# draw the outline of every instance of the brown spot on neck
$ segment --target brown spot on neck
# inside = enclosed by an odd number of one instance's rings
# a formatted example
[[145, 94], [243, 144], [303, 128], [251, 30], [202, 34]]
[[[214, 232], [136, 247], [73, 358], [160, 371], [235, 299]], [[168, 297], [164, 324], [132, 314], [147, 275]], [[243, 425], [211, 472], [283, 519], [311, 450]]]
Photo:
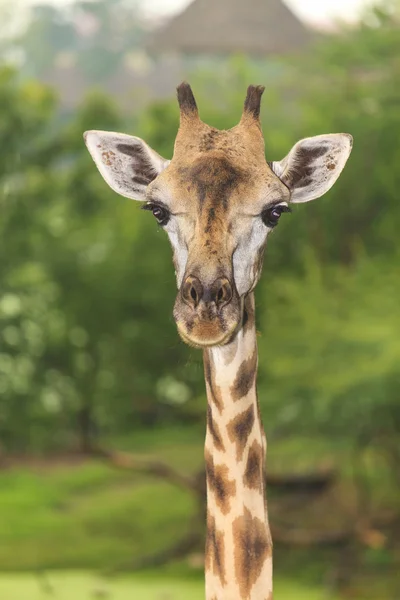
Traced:
[[264, 466], [263, 449], [259, 442], [255, 439], [249, 450], [244, 478], [244, 482], [246, 486], [252, 489], [257, 490], [260, 494], [264, 494], [264, 487], [263, 483], [264, 473]]
[[256, 583], [261, 574], [265, 561], [272, 555], [272, 545], [267, 525], [262, 521], [256, 517], [253, 518], [249, 510], [245, 507], [243, 516], [237, 518], [233, 523], [233, 538], [235, 542], [234, 552], [235, 570], [236, 579], [241, 593], [241, 598], [246, 599], [250, 597], [251, 589]]
[[234, 496], [236, 492], [236, 486], [235, 481], [229, 479], [229, 468], [225, 465], [215, 465], [212, 455], [206, 450], [205, 451], [206, 474], [208, 489], [214, 496], [217, 505], [223, 514], [227, 515], [231, 507], [231, 500]]
[[233, 400], [237, 401], [247, 395], [255, 383], [258, 358], [257, 352], [257, 348], [255, 348], [252, 355], [249, 359], [243, 361], [239, 368], [234, 382], [230, 389]]
[[255, 420], [254, 407], [252, 404], [249, 408], [230, 421], [227, 427], [229, 437], [232, 443], [236, 443], [237, 457], [237, 461], [242, 460], [244, 451], [250, 434], [253, 428]]
[[212, 409], [211, 405], [208, 402], [207, 409], [207, 427], [213, 442], [215, 448], [220, 451], [224, 451], [225, 450], [224, 446], [219, 429], [213, 418]]
[[225, 564], [225, 552], [224, 533], [217, 530], [215, 518], [208, 512], [207, 515], [207, 530], [205, 554], [205, 566], [207, 571], [212, 571], [215, 575], [219, 577], [222, 585], [226, 585]]

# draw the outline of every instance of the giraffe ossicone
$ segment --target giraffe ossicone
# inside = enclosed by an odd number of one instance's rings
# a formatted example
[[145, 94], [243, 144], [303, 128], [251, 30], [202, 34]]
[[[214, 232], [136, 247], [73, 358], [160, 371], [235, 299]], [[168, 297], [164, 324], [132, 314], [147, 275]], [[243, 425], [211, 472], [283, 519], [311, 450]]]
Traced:
[[180, 336], [188, 344], [203, 349], [208, 406], [205, 451], [207, 490], [206, 600], [270, 600], [272, 596], [272, 548], [265, 494], [265, 462], [266, 442], [256, 393], [257, 349], [253, 291], [260, 277], [267, 238], [291, 204], [312, 201], [327, 192], [338, 178], [351, 152], [353, 138], [348, 134], [326, 134], [300, 140], [281, 161], [267, 162], [260, 120], [262, 86], [249, 86], [240, 123], [230, 130], [220, 131], [201, 121], [191, 87], [185, 82], [178, 87], [180, 123], [171, 160], [164, 159], [140, 138], [115, 132], [89, 131], [84, 134], [86, 144], [102, 176], [112, 189], [123, 196], [145, 202], [143, 208], [150, 210], [171, 241], [178, 291], [173, 312]]

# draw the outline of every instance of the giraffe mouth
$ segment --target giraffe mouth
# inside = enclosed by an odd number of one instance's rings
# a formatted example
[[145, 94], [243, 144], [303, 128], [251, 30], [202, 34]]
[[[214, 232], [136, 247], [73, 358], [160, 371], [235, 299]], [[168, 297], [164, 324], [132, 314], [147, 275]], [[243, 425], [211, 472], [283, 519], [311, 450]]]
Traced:
[[187, 334], [187, 329], [184, 324], [183, 327], [181, 323], [177, 323], [178, 332], [182, 340], [183, 341], [190, 346], [199, 349], [225, 345], [231, 341], [237, 329], [237, 325], [230, 331], [228, 333], [218, 337], [211, 337], [207, 336], [199, 337]]
[[180, 295], [178, 295], [174, 309], [174, 317], [177, 327], [180, 336], [184, 342], [193, 347], [200, 348], [204, 348], [224, 345], [230, 342], [235, 335], [242, 321], [242, 313], [239, 301], [230, 303], [219, 310], [206, 305], [201, 306], [201, 304], [194, 310], [181, 301]]

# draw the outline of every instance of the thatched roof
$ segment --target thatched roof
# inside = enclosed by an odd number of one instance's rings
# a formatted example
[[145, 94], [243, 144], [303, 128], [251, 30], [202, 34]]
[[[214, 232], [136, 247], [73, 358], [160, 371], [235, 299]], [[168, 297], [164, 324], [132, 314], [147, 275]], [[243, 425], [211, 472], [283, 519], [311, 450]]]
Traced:
[[192, 54], [224, 54], [237, 52], [255, 55], [280, 54], [298, 50], [310, 41], [312, 34], [281, 0], [194, 0], [184, 11], [170, 21], [162, 28], [155, 32], [148, 48], [155, 53], [176, 52]]

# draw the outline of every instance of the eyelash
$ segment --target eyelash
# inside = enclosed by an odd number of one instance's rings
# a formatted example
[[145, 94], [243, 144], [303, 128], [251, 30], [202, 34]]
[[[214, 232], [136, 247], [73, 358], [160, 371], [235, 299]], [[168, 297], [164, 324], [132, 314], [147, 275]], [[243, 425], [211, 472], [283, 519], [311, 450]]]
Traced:
[[[154, 203], [148, 203], [142, 206], [142, 210], [147, 210], [152, 212], [157, 221], [160, 226], [165, 226], [168, 222], [170, 218], [170, 214], [168, 210], [164, 207], [158, 204]], [[157, 214], [158, 211], [158, 216]]]
[[[278, 224], [280, 217], [282, 213], [291, 213], [292, 209], [285, 204], [279, 204], [267, 208], [260, 214], [264, 224], [268, 227], [273, 228]], [[272, 214], [274, 211], [278, 213], [276, 216]]]

